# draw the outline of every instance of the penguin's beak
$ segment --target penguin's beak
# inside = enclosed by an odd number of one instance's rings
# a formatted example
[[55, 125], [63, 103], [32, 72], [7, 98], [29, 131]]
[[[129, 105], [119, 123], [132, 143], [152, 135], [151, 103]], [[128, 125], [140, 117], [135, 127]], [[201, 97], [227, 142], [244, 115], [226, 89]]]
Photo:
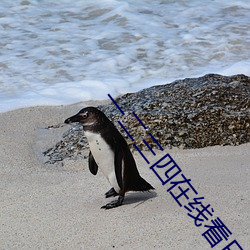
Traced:
[[76, 122], [80, 122], [81, 118], [78, 114], [77, 114], [73, 116], [68, 118], [63, 122], [67, 124], [68, 124]]

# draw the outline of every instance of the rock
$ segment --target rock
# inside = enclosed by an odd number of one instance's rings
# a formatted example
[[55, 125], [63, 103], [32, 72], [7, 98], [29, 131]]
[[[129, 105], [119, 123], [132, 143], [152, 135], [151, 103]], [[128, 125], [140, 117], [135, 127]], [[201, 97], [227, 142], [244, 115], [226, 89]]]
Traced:
[[[179, 147], [184, 149], [191, 148], [200, 148], [208, 146], [221, 145], [238, 145], [244, 143], [250, 142], [250, 78], [244, 75], [236, 75], [230, 77], [212, 74], [197, 78], [189, 78], [182, 80], [178, 80], [170, 84], [155, 86], [142, 90], [136, 93], [129, 93], [115, 99], [118, 104], [125, 113], [124, 117], [113, 103], [99, 107], [113, 122], [126, 139], [132, 150], [135, 150], [130, 139], [120, 127], [117, 121], [120, 121], [134, 138], [139, 148], [145, 150], [149, 150], [141, 140], [148, 138], [148, 134], [151, 133], [163, 148]], [[50, 163], [56, 162], [66, 158], [82, 158], [87, 156], [82, 154], [84, 148], [88, 148], [87, 142], [82, 130], [81, 126], [77, 125], [68, 130], [63, 136], [62, 141], [58, 142], [54, 147], [45, 151], [44, 154]], [[135, 118], [132, 113], [134, 111], [147, 128], [147, 132]], [[148, 140], [148, 144], [153, 148], [159, 148], [153, 140]]]

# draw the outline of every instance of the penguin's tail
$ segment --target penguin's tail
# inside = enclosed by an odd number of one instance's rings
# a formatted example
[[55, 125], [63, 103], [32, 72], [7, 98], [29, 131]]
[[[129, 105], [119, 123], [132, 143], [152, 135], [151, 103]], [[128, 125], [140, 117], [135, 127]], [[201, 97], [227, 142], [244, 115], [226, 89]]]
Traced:
[[154, 190], [154, 187], [153, 187], [145, 180], [140, 176], [139, 177], [132, 187], [132, 190], [130, 191], [143, 191]]

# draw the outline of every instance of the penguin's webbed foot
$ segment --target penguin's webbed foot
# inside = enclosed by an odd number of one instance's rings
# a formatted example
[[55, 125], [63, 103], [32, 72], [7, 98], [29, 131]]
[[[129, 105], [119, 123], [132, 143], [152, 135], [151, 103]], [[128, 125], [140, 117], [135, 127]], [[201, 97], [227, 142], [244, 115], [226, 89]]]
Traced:
[[101, 208], [105, 209], [109, 209], [117, 207], [122, 205], [124, 198], [125, 197], [119, 196], [118, 200], [113, 201], [101, 207]]
[[118, 195], [118, 194], [113, 187], [109, 190], [109, 191], [105, 193], [105, 197], [108, 198], [113, 196], [114, 197]]

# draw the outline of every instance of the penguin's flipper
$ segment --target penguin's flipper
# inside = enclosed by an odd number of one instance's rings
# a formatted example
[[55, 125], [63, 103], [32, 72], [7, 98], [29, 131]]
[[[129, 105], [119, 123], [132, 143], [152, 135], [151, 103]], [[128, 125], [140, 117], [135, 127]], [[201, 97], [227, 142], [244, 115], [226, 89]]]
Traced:
[[113, 187], [109, 190], [109, 191], [105, 193], [105, 197], [108, 198], [113, 196], [114, 197], [118, 195], [118, 194]]
[[89, 155], [89, 160], [88, 158], [89, 168], [90, 172], [94, 175], [96, 175], [98, 170], [98, 165], [97, 165], [91, 152], [90, 150]]
[[117, 181], [118, 184], [121, 190], [123, 189], [122, 171], [122, 162], [123, 158], [122, 149], [120, 147], [116, 146], [115, 151], [114, 163], [115, 167], [115, 173]]
[[120, 196], [119, 194], [118, 200], [113, 201], [101, 207], [103, 209], [109, 209], [117, 207], [122, 205], [124, 198], [124, 196]]

